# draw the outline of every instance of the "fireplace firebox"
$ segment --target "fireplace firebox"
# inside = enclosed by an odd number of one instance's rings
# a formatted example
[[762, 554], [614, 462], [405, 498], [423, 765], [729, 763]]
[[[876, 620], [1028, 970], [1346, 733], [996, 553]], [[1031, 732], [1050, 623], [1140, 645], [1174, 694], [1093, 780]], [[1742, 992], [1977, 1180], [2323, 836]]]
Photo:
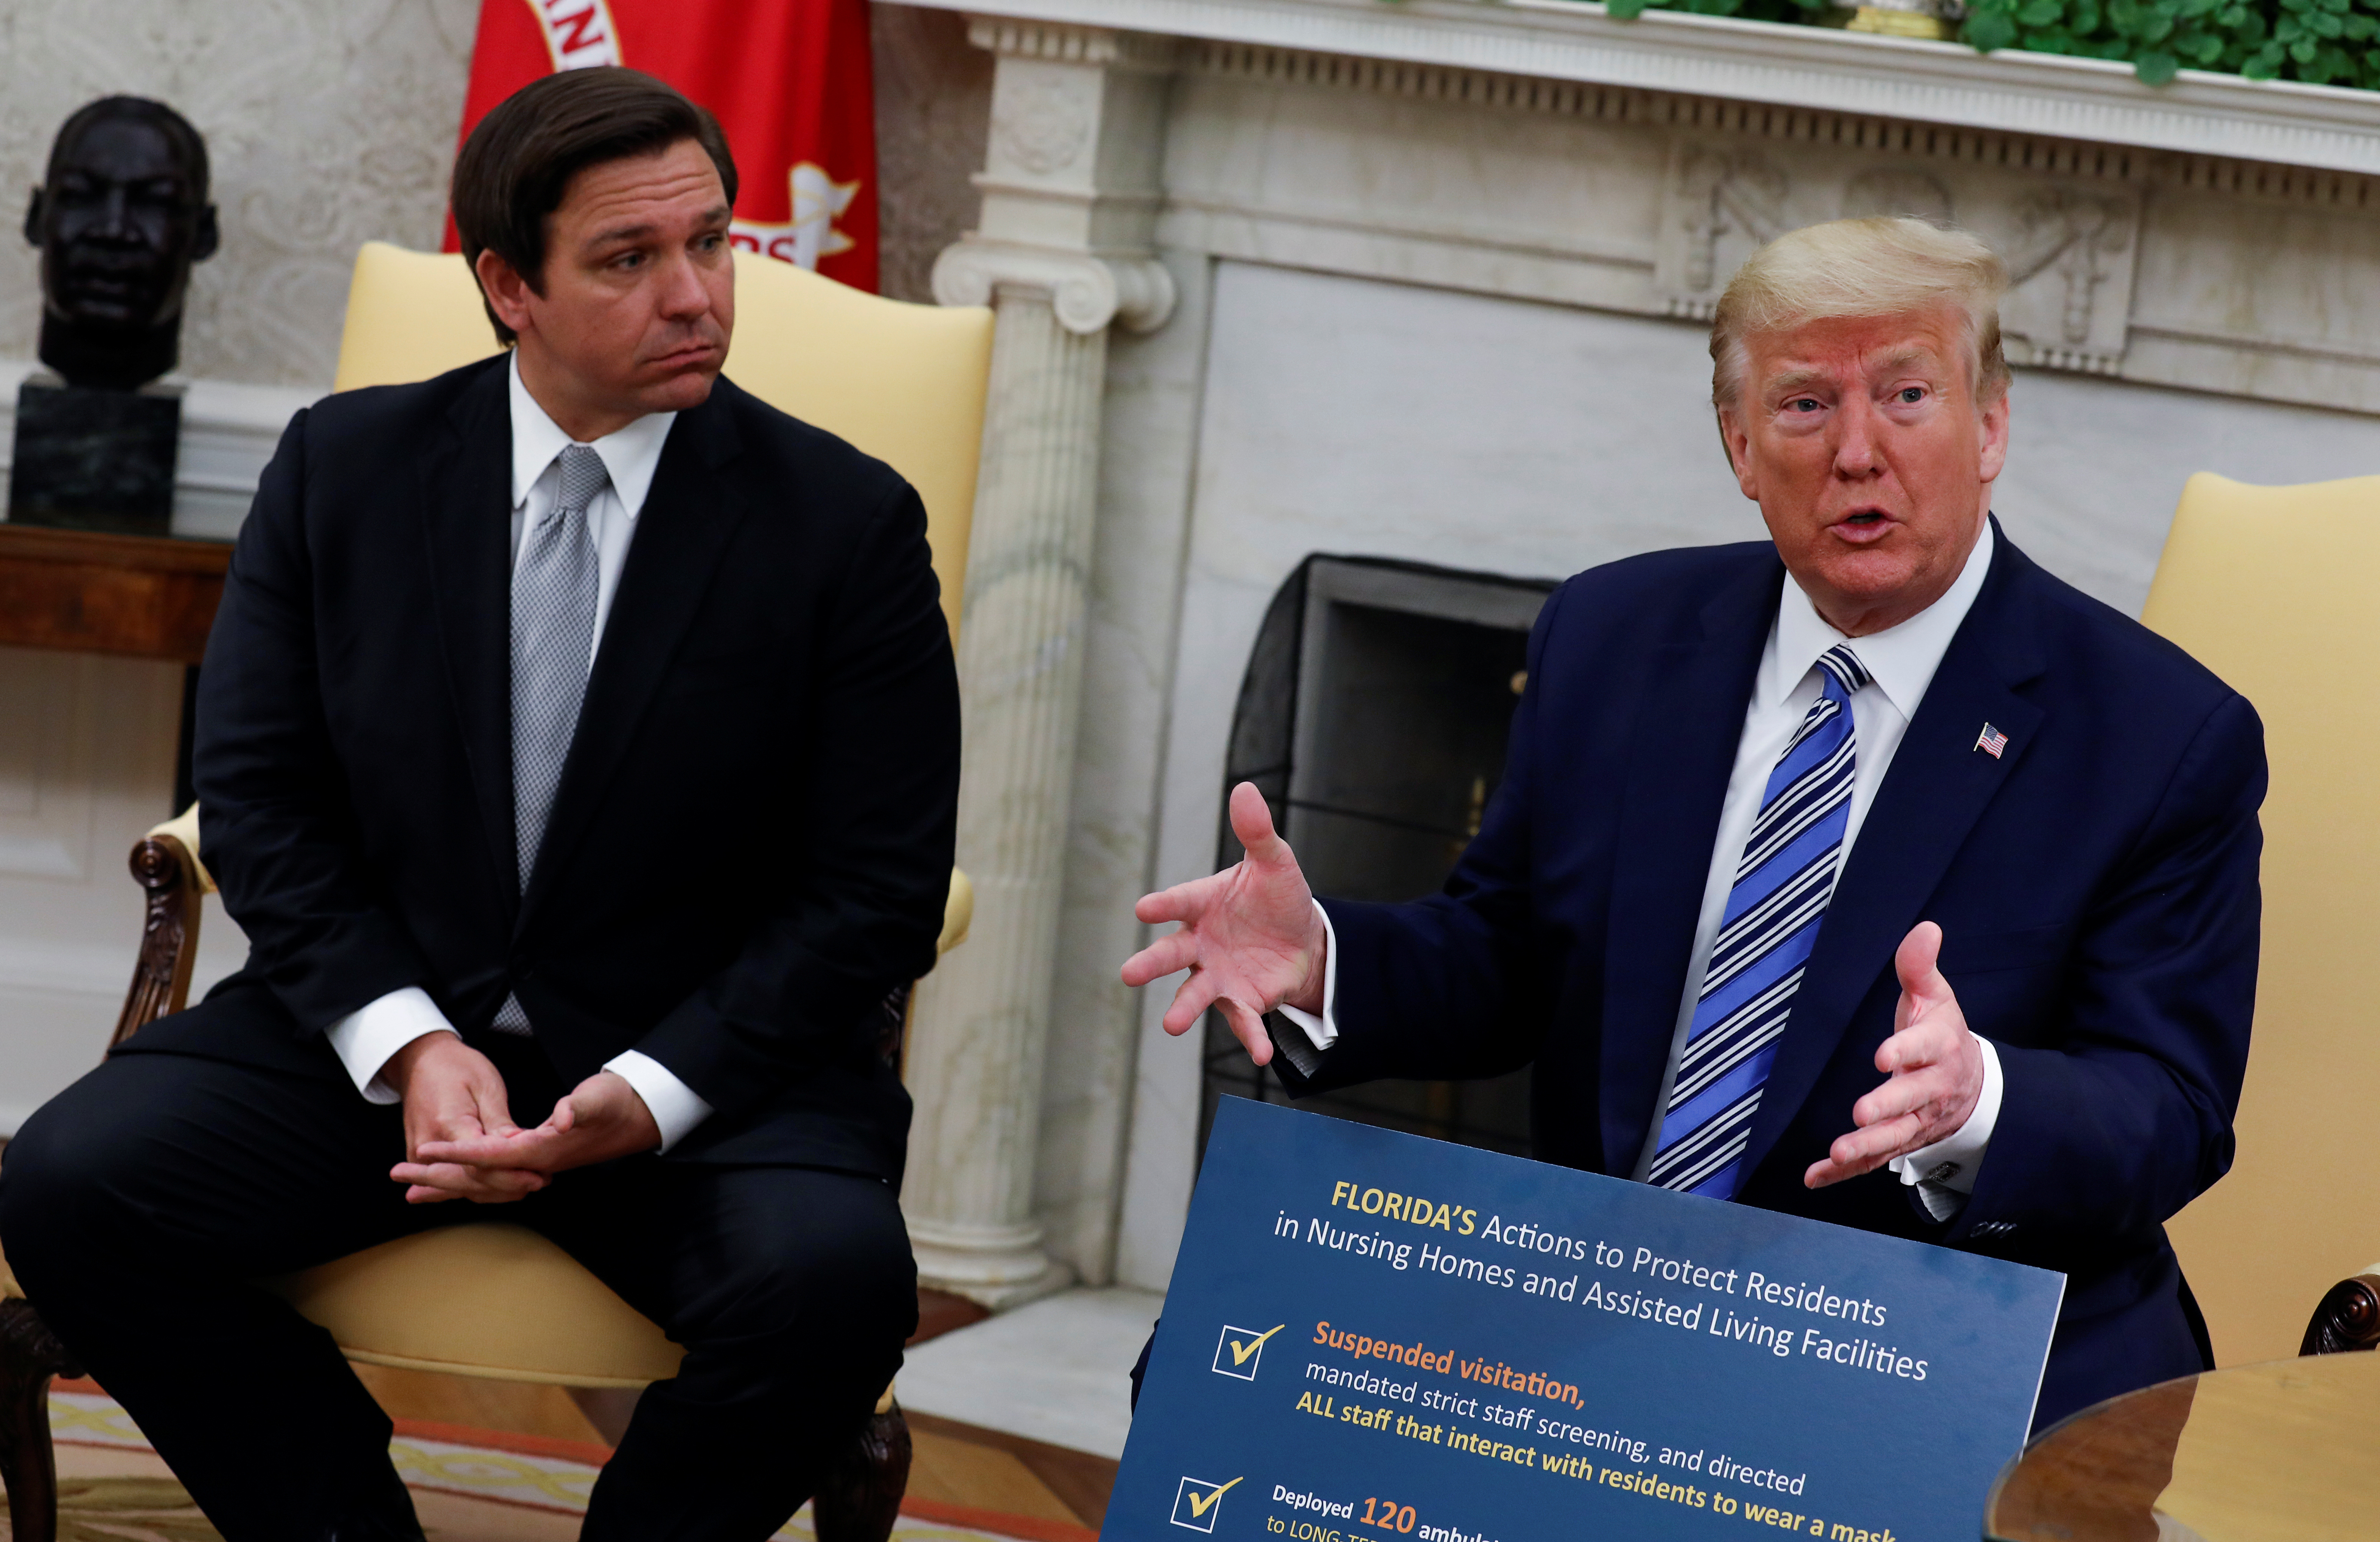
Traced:
[[[1437, 891], [1473, 834], [1503, 773], [1510, 718], [1524, 683], [1527, 633], [1554, 583], [1381, 559], [1314, 555], [1302, 563], [1270, 602], [1244, 677], [1229, 743], [1223, 795], [1243, 779], [1257, 784], [1318, 895], [1346, 900], [1403, 901]], [[1517, 1155], [1529, 1153], [1528, 1071], [1476, 1082], [1377, 1082], [1300, 1103], [1311, 1111]], [[1289, 1101], [1270, 1071], [1254, 1069], [1218, 1013], [1209, 1013], [1204, 1031], [1201, 1149], [1221, 1096]], [[1243, 856], [1225, 813], [1220, 822], [1219, 867]]]

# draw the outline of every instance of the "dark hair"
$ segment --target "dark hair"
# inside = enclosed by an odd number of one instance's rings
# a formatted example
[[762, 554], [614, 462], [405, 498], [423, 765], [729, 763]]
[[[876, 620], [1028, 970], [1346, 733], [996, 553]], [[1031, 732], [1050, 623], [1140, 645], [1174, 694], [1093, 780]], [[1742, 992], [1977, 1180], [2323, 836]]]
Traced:
[[[451, 182], [451, 205], [463, 254], [475, 270], [480, 252], [492, 250], [542, 295], [547, 216], [559, 208], [571, 177], [589, 165], [664, 151], [689, 139], [698, 143], [714, 164], [731, 206], [737, 192], [737, 175], [723, 134], [713, 116], [665, 82], [639, 71], [613, 65], [557, 72], [533, 80], [498, 104], [475, 128], [457, 157]], [[487, 313], [501, 341], [509, 346], [517, 339], [489, 305]]]
[[187, 190], [191, 207], [201, 207], [207, 202], [210, 185], [210, 163], [203, 137], [183, 116], [164, 103], [128, 95], [112, 95], [92, 101], [76, 111], [62, 124], [54, 140], [43, 180], [55, 183], [61, 163], [79, 136], [87, 128], [104, 119], [132, 119], [155, 127], [174, 142], [194, 176], [195, 185]]

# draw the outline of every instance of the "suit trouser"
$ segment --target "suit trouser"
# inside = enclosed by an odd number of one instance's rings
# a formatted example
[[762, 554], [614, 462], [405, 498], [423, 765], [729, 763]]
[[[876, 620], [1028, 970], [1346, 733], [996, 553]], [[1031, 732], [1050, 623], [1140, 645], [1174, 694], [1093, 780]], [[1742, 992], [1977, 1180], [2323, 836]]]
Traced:
[[[400, 1110], [367, 1104], [348, 1083], [182, 1055], [127, 1053], [112, 1059], [36, 1112], [0, 1158], [0, 1237], [12, 1267], [50, 1326], [130, 1414], [228, 1542], [313, 1542], [420, 1536], [386, 1450], [393, 1426], [322, 1331], [253, 1282], [431, 1227], [497, 1218], [534, 1227], [567, 1251], [688, 1350], [678, 1377], [649, 1388], [593, 1492], [583, 1537], [754, 1542], [770, 1535], [807, 1499], [893, 1374], [916, 1319], [915, 1270], [893, 1191], [868, 1177], [787, 1167], [714, 1167], [641, 1156], [561, 1174], [547, 1189], [516, 1204], [407, 1205], [388, 1169], [404, 1156]], [[515, 1119], [526, 1128], [544, 1119], [559, 1088], [532, 1044], [475, 1040], [504, 1070]]]

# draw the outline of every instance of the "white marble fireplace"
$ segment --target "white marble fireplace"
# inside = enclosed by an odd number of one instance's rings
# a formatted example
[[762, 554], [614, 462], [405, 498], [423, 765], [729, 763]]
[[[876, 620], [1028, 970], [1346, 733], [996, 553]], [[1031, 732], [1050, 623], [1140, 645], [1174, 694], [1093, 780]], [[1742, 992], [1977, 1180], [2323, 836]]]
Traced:
[[921, 1106], [906, 1203], [928, 1276], [1002, 1303], [1077, 1278], [1163, 1288], [1196, 1165], [1197, 1044], [1157, 1030], [1170, 983], [1135, 1000], [1114, 973], [1139, 940], [1134, 897], [1211, 869], [1230, 715], [1263, 610], [1288, 573], [1318, 551], [1548, 580], [1633, 551], [1760, 533], [1725, 470], [1708, 412], [1705, 317], [1736, 263], [1768, 234], [1847, 213], [1905, 211], [1955, 218], [1999, 245], [2021, 277], [2005, 312], [2015, 361], [2014, 449], [1997, 503], [2010, 536], [2046, 566], [2122, 610], [2138, 610], [2181, 482], [2194, 470], [2285, 483], [2380, 471], [2380, 95], [2195, 75], [2152, 91], [2119, 66], [1659, 13], [1627, 23], [1570, 0], [1010, 0], [961, 6], [998, 63], [980, 229], [942, 257], [937, 292], [1000, 306], [1002, 349], [962, 646], [971, 746], [960, 859], [979, 882], [978, 933], [924, 993], [911, 1062]]

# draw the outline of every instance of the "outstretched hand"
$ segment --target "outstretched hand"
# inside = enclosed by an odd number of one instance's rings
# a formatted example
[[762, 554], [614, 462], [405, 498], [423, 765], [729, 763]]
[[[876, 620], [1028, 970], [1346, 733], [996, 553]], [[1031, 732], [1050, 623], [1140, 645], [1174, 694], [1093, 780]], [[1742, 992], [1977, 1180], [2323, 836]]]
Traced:
[[1141, 898], [1135, 913], [1145, 924], [1181, 922], [1180, 930], [1160, 938], [1124, 962], [1123, 982], [1135, 987], [1186, 968], [1190, 972], [1162, 1020], [1165, 1030], [1175, 1036], [1186, 1032], [1210, 1005], [1218, 1009], [1257, 1066], [1269, 1064], [1273, 1047], [1261, 1022], [1262, 1015], [1283, 1004], [1318, 1013], [1322, 1008], [1327, 934], [1290, 846], [1277, 834], [1265, 801], [1251, 782], [1234, 787], [1229, 802], [1232, 830], [1247, 854], [1228, 870]]
[[1985, 1083], [1982, 1052], [1937, 962], [1944, 935], [1939, 924], [1925, 921], [1912, 929], [1895, 954], [1895, 969], [1901, 987], [1893, 1033], [1878, 1049], [1874, 1063], [1889, 1080], [1854, 1103], [1852, 1113], [1858, 1129], [1835, 1140], [1826, 1159], [1812, 1165], [1805, 1173], [1805, 1186], [1814, 1189], [1860, 1175], [1957, 1133], [1975, 1110]]

